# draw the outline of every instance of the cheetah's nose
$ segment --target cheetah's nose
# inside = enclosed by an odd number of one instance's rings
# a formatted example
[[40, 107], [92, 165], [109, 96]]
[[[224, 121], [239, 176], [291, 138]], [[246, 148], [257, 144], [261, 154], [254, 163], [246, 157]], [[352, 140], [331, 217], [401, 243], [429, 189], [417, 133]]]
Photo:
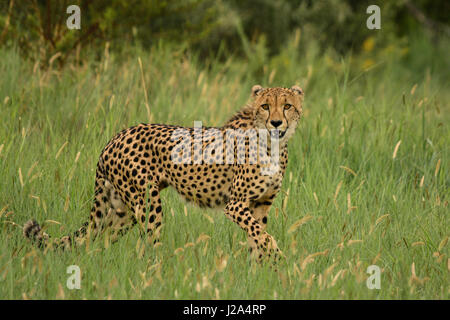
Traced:
[[281, 125], [282, 123], [282, 121], [280, 120], [271, 120], [270, 122], [275, 128]]

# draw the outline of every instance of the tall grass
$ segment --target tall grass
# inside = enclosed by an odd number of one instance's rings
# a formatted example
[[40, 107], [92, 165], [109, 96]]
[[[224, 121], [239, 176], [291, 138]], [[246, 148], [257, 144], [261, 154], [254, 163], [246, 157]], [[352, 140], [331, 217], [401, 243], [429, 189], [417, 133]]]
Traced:
[[[441, 67], [449, 48], [447, 42], [436, 48], [423, 40], [412, 43], [409, 53], [384, 55], [369, 69], [363, 69], [365, 56], [349, 56], [339, 59], [331, 53], [320, 55], [312, 44], [306, 49], [298, 33], [279, 55], [269, 59], [259, 45], [248, 49], [248, 61], [231, 57], [225, 61], [202, 61], [182, 49], [162, 44], [147, 52], [138, 50], [124, 62], [106, 51], [100, 62], [93, 59], [82, 65], [44, 71], [21, 59], [14, 50], [0, 50], [0, 212], [0, 299], [106, 298], [187, 299], [446, 299], [449, 293], [448, 208], [449, 110], [448, 69]], [[71, 252], [43, 252], [30, 245], [22, 236], [20, 226], [32, 216], [44, 224], [47, 232], [54, 236], [60, 236], [76, 229], [87, 219], [94, 190], [95, 165], [102, 148], [117, 131], [141, 122], [169, 123], [190, 126], [199, 119], [206, 125], [218, 126], [245, 104], [253, 84], [268, 86], [301, 85], [305, 91], [304, 117], [289, 146], [289, 164], [283, 187], [270, 212], [268, 230], [277, 240], [286, 257], [276, 272], [267, 265], [255, 265], [248, 259], [245, 234], [218, 210], [204, 210], [186, 204], [171, 190], [163, 191], [164, 226], [160, 246], [154, 248], [141, 241], [137, 227], [112, 246], [103, 240]], [[66, 286], [68, 265], [78, 265], [82, 273], [81, 290], [69, 290]], [[381, 268], [381, 290], [369, 290], [366, 285], [367, 267], [374, 264]], [[266, 61], [264, 66], [250, 61]]]

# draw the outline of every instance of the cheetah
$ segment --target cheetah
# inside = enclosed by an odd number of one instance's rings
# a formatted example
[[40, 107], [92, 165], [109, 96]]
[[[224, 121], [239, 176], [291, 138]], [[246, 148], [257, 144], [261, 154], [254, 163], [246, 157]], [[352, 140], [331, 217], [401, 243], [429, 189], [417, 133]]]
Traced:
[[[124, 130], [111, 139], [101, 153], [97, 165], [95, 183], [95, 197], [88, 221], [77, 231], [61, 238], [51, 238], [34, 219], [26, 222], [23, 228], [23, 235], [42, 248], [56, 248], [69, 249], [93, 239], [107, 230], [111, 241], [115, 241], [137, 223], [141, 228], [141, 232], [150, 243], [157, 244], [164, 217], [159, 193], [168, 186], [174, 187], [182, 197], [202, 207], [223, 207], [226, 216], [246, 232], [251, 256], [260, 259], [264, 257], [281, 257], [282, 253], [273, 237], [265, 231], [268, 220], [268, 213], [274, 199], [280, 190], [288, 160], [287, 142], [293, 135], [301, 117], [304, 92], [298, 85], [288, 88], [265, 88], [255, 84], [248, 102], [242, 110], [228, 120], [223, 127], [216, 128], [198, 127], [191, 128], [162, 124], [140, 124]], [[258, 144], [252, 143], [258, 139]]]

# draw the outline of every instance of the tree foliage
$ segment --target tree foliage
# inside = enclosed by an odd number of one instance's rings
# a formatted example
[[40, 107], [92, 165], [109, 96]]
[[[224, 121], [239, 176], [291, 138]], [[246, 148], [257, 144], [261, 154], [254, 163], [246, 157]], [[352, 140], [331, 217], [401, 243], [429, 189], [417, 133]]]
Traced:
[[[370, 1], [330, 0], [324, 1], [270, 0], [173, 0], [169, 1], [153, 0], [117, 0], [113, 1], [99, 0], [7, 0], [0, 2], [0, 45], [6, 46], [17, 45], [23, 54], [44, 64], [54, 60], [61, 64], [70, 59], [80, 59], [85, 48], [92, 48], [101, 52], [105, 45], [118, 52], [127, 52], [127, 47], [137, 45], [146, 48], [156, 44], [160, 41], [181, 43], [205, 56], [218, 54], [223, 51], [239, 54], [246, 54], [246, 43], [263, 42], [270, 55], [277, 54], [296, 30], [301, 30], [303, 38], [312, 39], [324, 50], [331, 49], [339, 53], [360, 50], [363, 42], [375, 32], [365, 27], [368, 15], [365, 11]], [[377, 44], [391, 43], [400, 39], [406, 34], [423, 27], [434, 38], [449, 37], [447, 13], [450, 9], [448, 3], [424, 0], [413, 3], [407, 0], [398, 2], [390, 0], [381, 2], [382, 30], [377, 31]], [[73, 3], [81, 8], [81, 30], [69, 30], [66, 26], [67, 15], [66, 8]]]

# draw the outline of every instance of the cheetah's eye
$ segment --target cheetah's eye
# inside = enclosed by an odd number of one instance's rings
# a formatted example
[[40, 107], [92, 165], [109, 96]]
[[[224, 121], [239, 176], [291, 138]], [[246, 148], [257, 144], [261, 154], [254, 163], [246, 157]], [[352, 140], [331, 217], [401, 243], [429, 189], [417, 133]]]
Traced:
[[291, 108], [293, 106], [290, 104], [285, 104], [284, 106], [284, 110], [287, 110]]
[[267, 111], [268, 109], [269, 111], [269, 105], [267, 104], [262, 104], [261, 107], [262, 109]]

